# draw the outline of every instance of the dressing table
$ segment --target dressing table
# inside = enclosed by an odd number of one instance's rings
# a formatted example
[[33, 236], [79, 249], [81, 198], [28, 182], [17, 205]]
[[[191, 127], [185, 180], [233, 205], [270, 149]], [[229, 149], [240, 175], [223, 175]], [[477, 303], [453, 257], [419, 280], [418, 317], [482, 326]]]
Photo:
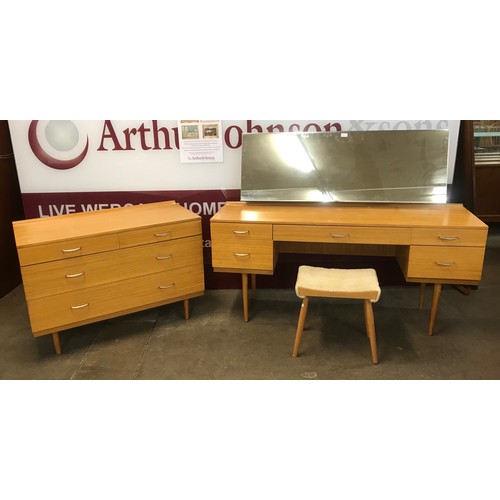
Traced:
[[235, 202], [229, 202], [211, 219], [212, 263], [215, 272], [241, 273], [242, 279], [244, 321], [248, 321], [248, 277], [260, 274], [273, 274], [279, 253], [320, 253], [393, 256], [397, 261], [407, 282], [432, 283], [434, 288], [429, 327], [429, 335], [433, 334], [442, 284], [479, 285], [482, 273], [488, 226], [461, 205], [457, 204], [416, 205], [410, 204], [342, 204], [338, 205]]

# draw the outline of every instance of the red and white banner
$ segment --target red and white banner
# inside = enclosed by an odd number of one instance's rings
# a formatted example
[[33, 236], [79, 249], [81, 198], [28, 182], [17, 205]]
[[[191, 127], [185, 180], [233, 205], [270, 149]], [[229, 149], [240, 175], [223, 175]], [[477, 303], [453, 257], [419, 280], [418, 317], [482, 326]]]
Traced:
[[[450, 130], [448, 184], [452, 183], [458, 137], [459, 121], [441, 120], [397, 120], [393, 121], [341, 120], [259, 120], [223, 121], [221, 135], [223, 146], [223, 162], [182, 163], [179, 147], [178, 120], [42, 120], [22, 121], [9, 121], [9, 125], [26, 218], [34, 218], [173, 199], [202, 217], [206, 270], [211, 268], [209, 220], [225, 202], [239, 199], [241, 183], [241, 146], [243, 133], [302, 131], [317, 132], [330, 131], [446, 129]], [[208, 270], [207, 288], [219, 287], [222, 277], [212, 278]]]

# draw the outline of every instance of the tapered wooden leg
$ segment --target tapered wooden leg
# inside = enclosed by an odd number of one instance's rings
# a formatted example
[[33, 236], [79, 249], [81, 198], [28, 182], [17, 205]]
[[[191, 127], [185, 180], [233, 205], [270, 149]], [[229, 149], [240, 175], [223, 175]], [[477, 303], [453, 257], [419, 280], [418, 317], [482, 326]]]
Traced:
[[297, 358], [302, 335], [305, 322], [307, 314], [308, 307], [308, 303], [309, 297], [304, 297], [302, 301], [296, 333], [293, 350], [292, 356]]
[[425, 296], [426, 283], [420, 283], [420, 287], [419, 306], [419, 310], [422, 310], [423, 308]]
[[437, 312], [442, 286], [443, 285], [435, 283], [434, 286], [434, 290], [432, 300], [429, 328], [429, 335], [433, 336], [433, 332], [435, 324]]
[[378, 363], [376, 337], [375, 329], [373, 312], [372, 303], [368, 300], [364, 300], [364, 304], [365, 320], [366, 328], [370, 343], [372, 361], [374, 365]]
[[55, 350], [56, 354], [60, 355], [61, 353], [61, 348], [60, 344], [59, 333], [57, 332], [53, 333], [52, 332], [52, 337]]
[[244, 322], [248, 322], [249, 318], [248, 311], [248, 274], [246, 273], [242, 273], [242, 292], [243, 308]]
[[189, 300], [187, 299], [185, 300], [184, 301], [184, 315], [186, 320], [190, 319], [189, 318]]
[[256, 276], [257, 275], [253, 274], [251, 276], [252, 298], [253, 299], [257, 298], [256, 297]]

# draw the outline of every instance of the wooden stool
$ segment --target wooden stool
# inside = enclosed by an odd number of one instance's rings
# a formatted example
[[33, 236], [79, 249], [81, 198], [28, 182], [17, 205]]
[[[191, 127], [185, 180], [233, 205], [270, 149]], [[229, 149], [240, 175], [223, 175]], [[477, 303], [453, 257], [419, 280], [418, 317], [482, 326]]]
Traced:
[[331, 269], [308, 266], [299, 266], [295, 290], [298, 297], [302, 298], [302, 302], [293, 350], [292, 356], [297, 357], [304, 325], [306, 319], [309, 297], [322, 297], [360, 299], [364, 301], [364, 307], [366, 330], [370, 342], [372, 361], [376, 365], [378, 361], [377, 356], [376, 338], [372, 303], [377, 302], [381, 292], [375, 269]]

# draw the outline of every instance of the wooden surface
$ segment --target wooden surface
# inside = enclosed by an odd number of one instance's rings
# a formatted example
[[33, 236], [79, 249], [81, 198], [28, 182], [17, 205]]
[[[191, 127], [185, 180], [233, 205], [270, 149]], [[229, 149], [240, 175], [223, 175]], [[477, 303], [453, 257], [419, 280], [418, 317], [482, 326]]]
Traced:
[[228, 202], [217, 214], [212, 217], [211, 222], [291, 224], [333, 225], [338, 226], [412, 227], [470, 229], [476, 228], [483, 230], [488, 230], [486, 225], [460, 204], [430, 205], [396, 204], [337, 204], [333, 205], [315, 204], [254, 204], [246, 202]]
[[[201, 225], [201, 218], [173, 201], [149, 204], [16, 222], [13, 225], [17, 241], [25, 292], [33, 335], [38, 336], [145, 309], [183, 300], [185, 317], [189, 317], [188, 299], [204, 294], [204, 282]], [[54, 348], [59, 351], [58, 337], [54, 336]]]
[[342, 245], [342, 250], [349, 254], [350, 248], [375, 248], [379, 245], [396, 256], [406, 281], [465, 283], [478, 283], [481, 276], [488, 226], [460, 204], [431, 205], [327, 205], [256, 204], [244, 202], [228, 202], [211, 220], [212, 244], [212, 263], [215, 270], [224, 272], [272, 273], [278, 254], [287, 242], [296, 242], [295, 251], [300, 252], [302, 243], [305, 250], [311, 251], [311, 244], [327, 244], [319, 251], [327, 252], [330, 247], [335, 254], [335, 245]]
[[41, 244], [46, 245], [51, 242], [62, 242], [76, 238], [82, 238], [134, 230], [140, 230], [146, 225], [151, 227], [158, 226], [158, 232], [163, 232], [167, 230], [165, 226], [178, 224], [182, 222], [199, 220], [199, 216], [191, 212], [172, 201], [161, 202], [102, 210], [91, 212], [86, 212], [56, 216], [44, 219], [43, 225], [39, 224], [39, 219], [32, 219], [14, 222], [17, 248], [22, 248], [29, 245]]
[[488, 226], [460, 204], [423, 205], [395, 204], [270, 204], [242, 202], [229, 202], [211, 219], [212, 249], [212, 264], [215, 272], [242, 273], [244, 319], [248, 321], [248, 296], [245, 285], [248, 281], [248, 274], [273, 274], [279, 252], [352, 254], [361, 255], [384, 255], [396, 258], [406, 282], [435, 283], [435, 291], [431, 314], [430, 334], [433, 330], [437, 311], [441, 284], [478, 284], [482, 273]]

